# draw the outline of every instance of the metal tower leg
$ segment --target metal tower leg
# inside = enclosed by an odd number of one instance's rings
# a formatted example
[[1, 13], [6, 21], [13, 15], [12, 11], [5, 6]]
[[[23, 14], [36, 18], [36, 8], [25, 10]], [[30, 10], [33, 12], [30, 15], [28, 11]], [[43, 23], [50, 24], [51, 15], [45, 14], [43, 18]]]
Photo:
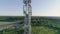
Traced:
[[31, 34], [31, 19], [32, 11], [31, 4], [31, 0], [23, 0], [24, 5], [23, 6], [23, 11], [25, 16], [24, 23], [24, 34]]

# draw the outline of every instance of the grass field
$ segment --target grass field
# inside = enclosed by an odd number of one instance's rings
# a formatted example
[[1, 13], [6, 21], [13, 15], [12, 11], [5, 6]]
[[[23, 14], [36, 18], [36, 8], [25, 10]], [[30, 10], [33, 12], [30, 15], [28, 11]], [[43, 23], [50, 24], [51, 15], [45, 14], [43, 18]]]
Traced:
[[[60, 34], [60, 31], [59, 30], [55, 30], [47, 27], [41, 26], [32, 26], [31, 29], [31, 34]], [[22, 34], [24, 33], [22, 32], [24, 32], [22, 28], [16, 29], [9, 28], [9, 29], [4, 30], [3, 34], [19, 34], [17, 33]], [[1, 32], [1, 31], [0, 30], [0, 32]]]
[[[60, 18], [51, 18], [47, 17], [49, 18], [42, 17], [44, 18], [40, 18], [40, 21], [36, 21], [38, 22], [32, 20], [31, 23], [32, 21], [31, 26], [31, 34], [60, 34]], [[4, 29], [0, 31], [0, 34], [23, 34], [24, 30], [22, 27], [17, 28], [9, 27], [8, 29]], [[11, 19], [11, 18], [10, 17], [10, 19]], [[17, 19], [17, 18], [16, 17], [16, 19]], [[35, 19], [35, 18], [34, 17], [34, 19]], [[15, 21], [16, 21], [16, 20], [15, 19]], [[3, 22], [3, 24], [4, 24], [4, 23]], [[6, 24], [6, 23], [5, 22], [5, 24]]]

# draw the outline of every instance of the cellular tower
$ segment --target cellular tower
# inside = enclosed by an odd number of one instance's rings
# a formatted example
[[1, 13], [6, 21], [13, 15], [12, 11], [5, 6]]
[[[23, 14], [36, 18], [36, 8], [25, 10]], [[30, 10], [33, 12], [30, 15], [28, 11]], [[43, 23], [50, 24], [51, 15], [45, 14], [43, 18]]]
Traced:
[[24, 34], [31, 34], [31, 21], [32, 9], [31, 4], [31, 0], [23, 0], [23, 4], [24, 2], [23, 7], [24, 19]]

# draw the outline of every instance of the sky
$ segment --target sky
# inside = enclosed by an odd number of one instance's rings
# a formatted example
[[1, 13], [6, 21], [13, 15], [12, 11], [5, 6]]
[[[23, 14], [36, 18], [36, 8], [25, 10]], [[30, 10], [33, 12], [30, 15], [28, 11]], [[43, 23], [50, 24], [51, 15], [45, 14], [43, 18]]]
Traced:
[[[31, 2], [32, 8], [32, 16], [60, 16], [60, 0], [32, 0], [32, 4]], [[23, 0], [0, 0], [0, 16], [23, 16]]]

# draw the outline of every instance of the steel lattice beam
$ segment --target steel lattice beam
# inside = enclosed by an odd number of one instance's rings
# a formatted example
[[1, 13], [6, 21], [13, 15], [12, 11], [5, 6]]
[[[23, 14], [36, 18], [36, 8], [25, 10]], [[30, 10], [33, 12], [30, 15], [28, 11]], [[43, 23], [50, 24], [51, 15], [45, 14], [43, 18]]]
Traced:
[[23, 11], [25, 16], [24, 23], [24, 34], [31, 34], [31, 21], [32, 9], [31, 4], [31, 0], [23, 0], [24, 5], [23, 6]]

